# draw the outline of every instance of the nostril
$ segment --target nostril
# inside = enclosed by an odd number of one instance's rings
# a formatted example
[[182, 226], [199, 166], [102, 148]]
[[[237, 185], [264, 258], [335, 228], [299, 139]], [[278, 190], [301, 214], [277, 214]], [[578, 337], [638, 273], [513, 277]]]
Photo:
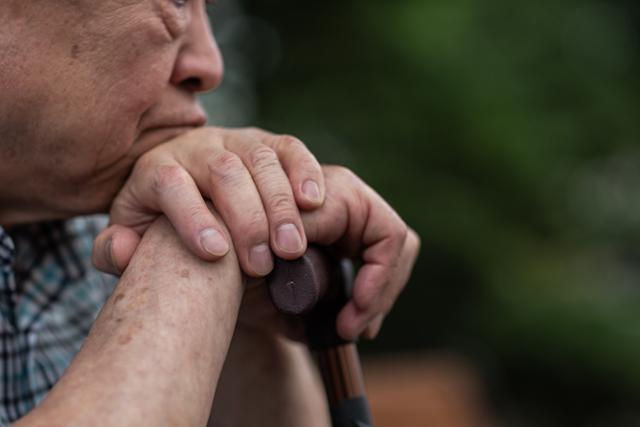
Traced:
[[181, 86], [185, 88], [186, 90], [194, 92], [201, 90], [202, 86], [202, 80], [199, 78], [195, 77], [191, 77], [186, 79], [181, 82]]

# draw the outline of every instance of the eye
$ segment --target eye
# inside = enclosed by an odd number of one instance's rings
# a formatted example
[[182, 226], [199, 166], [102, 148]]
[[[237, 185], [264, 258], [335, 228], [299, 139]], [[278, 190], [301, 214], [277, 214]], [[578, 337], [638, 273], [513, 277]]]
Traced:
[[188, 0], [172, 0], [175, 6], [180, 7], [181, 7], [185, 6], [188, 2]]

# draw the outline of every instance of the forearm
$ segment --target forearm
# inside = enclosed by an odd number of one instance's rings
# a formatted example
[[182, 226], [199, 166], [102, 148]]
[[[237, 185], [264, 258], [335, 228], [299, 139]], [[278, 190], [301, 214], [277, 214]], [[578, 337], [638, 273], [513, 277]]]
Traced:
[[306, 348], [283, 337], [248, 328], [238, 324], [220, 379], [208, 427], [241, 427], [245, 426], [284, 427], [326, 427], [330, 425], [327, 405], [318, 372]]
[[161, 219], [147, 233], [113, 294], [101, 312], [83, 347], [59, 382], [40, 406], [16, 425], [115, 426], [202, 426], [206, 424], [215, 389], [234, 328], [242, 293], [241, 276], [234, 253], [215, 263], [208, 263], [195, 258], [179, 241], [170, 225]]

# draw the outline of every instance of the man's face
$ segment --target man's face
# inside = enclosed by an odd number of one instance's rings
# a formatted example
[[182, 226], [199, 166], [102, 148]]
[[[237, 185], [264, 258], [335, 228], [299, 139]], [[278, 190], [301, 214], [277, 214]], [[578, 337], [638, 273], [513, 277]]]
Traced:
[[[214, 88], [222, 77], [222, 61], [210, 31], [203, 0], [1, 0], [0, 5], [0, 166], [0, 222], [8, 223], [105, 210], [136, 158], [152, 147], [182, 132], [187, 128], [204, 124], [206, 116], [195, 98], [197, 92]], [[26, 211], [39, 213], [31, 217], [23, 216]]]

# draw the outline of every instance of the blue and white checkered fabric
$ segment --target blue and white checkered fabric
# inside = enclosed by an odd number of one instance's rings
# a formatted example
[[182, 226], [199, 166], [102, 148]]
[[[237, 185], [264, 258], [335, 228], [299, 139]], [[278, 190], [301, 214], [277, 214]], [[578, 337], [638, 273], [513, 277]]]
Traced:
[[106, 223], [105, 217], [85, 217], [65, 222], [59, 221], [16, 227], [7, 232], [0, 228], [0, 426], [7, 425], [23, 416], [37, 405], [58, 380], [81, 346], [99, 311], [113, 290], [115, 278], [97, 272], [91, 265], [91, 251], [93, 239]]

